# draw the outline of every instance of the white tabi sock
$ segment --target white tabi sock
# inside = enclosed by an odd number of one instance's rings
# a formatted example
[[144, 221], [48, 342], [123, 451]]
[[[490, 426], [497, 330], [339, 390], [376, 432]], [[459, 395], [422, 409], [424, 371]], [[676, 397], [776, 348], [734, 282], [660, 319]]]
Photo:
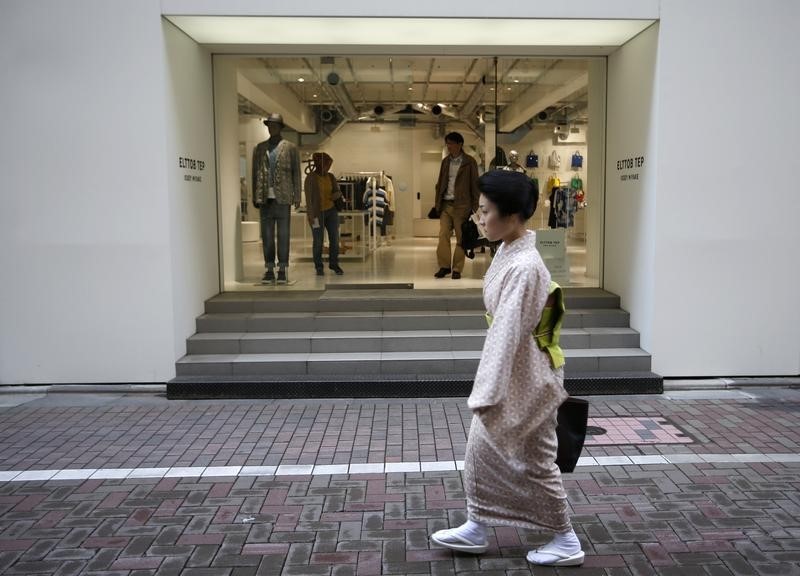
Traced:
[[[534, 564], [546, 565], [555, 564], [560, 560], [581, 554], [581, 545], [579, 539], [572, 528], [568, 532], [556, 533], [553, 539], [547, 544], [535, 550], [530, 551], [527, 555], [528, 561]], [[580, 560], [581, 564], [583, 560], [581, 556]]]
[[452, 536], [457, 535], [475, 544], [482, 544], [487, 542], [487, 532], [486, 528], [483, 524], [469, 519], [467, 522], [458, 527], [448, 530], [444, 530], [440, 532], [444, 540], [449, 540]]

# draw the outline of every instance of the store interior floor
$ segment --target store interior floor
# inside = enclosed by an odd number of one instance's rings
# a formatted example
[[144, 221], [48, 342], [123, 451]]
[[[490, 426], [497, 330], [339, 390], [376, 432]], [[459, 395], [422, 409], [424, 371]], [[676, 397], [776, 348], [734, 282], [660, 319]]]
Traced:
[[[323, 290], [331, 286], [347, 284], [406, 284], [418, 289], [482, 288], [484, 275], [492, 260], [488, 247], [483, 253], [477, 252], [473, 260], [467, 259], [461, 279], [455, 281], [449, 276], [437, 280], [433, 275], [438, 269], [436, 258], [437, 238], [389, 238], [385, 244], [368, 253], [365, 259], [349, 258], [347, 253], [340, 257], [340, 263], [345, 275], [337, 276], [327, 266], [327, 254], [323, 255], [325, 262], [324, 276], [317, 276], [312, 260], [304, 254], [310, 254], [310, 246], [303, 246], [303, 241], [293, 238], [288, 271], [289, 285], [262, 285], [260, 281], [264, 273], [263, 253], [260, 241], [243, 243], [244, 277], [241, 282], [226, 283], [226, 291], [295, 290]], [[586, 249], [583, 241], [570, 239], [568, 243], [568, 253], [570, 264], [570, 286], [597, 287], [599, 279], [586, 276]]]

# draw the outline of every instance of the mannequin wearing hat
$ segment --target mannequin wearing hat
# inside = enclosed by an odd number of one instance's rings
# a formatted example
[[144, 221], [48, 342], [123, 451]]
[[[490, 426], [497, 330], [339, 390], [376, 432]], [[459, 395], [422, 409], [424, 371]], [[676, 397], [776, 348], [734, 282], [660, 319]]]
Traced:
[[340, 275], [344, 273], [338, 263], [339, 249], [339, 214], [335, 202], [342, 197], [337, 180], [330, 171], [333, 160], [331, 156], [324, 152], [317, 152], [312, 155], [314, 170], [305, 178], [304, 187], [308, 223], [312, 230], [313, 247], [312, 253], [317, 276], [322, 276], [324, 272], [322, 257], [324, 235], [327, 230], [329, 246], [329, 267], [335, 274]]
[[[262, 279], [263, 284], [279, 283], [284, 284], [288, 283], [287, 271], [289, 256], [291, 206], [300, 207], [300, 161], [296, 146], [281, 136], [284, 124], [281, 114], [271, 114], [264, 122], [269, 131], [270, 137], [257, 145], [253, 152], [252, 171], [252, 180], [254, 184], [253, 203], [260, 211], [261, 234], [266, 271]], [[276, 256], [278, 272], [275, 276]]]
[[508, 157], [508, 164], [502, 167], [502, 170], [518, 172], [525, 173], [525, 169], [519, 162], [519, 153], [515, 150], [510, 150]]

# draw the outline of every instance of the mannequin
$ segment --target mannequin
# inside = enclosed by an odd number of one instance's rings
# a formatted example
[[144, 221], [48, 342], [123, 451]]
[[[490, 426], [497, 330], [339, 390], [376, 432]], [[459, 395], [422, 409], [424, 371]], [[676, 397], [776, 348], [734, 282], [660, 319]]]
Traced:
[[519, 153], [515, 150], [510, 150], [508, 157], [508, 164], [502, 168], [503, 170], [516, 172], [525, 173], [525, 168], [519, 164]]
[[330, 171], [333, 161], [332, 157], [324, 152], [317, 152], [312, 155], [314, 170], [305, 178], [304, 189], [306, 201], [307, 219], [312, 231], [313, 246], [312, 253], [317, 276], [323, 276], [323, 263], [322, 259], [324, 234], [327, 230], [329, 248], [329, 268], [337, 275], [342, 275], [344, 272], [338, 263], [339, 249], [339, 217], [336, 201], [342, 197], [337, 180]]
[[[261, 233], [266, 271], [262, 279], [262, 284], [288, 284], [287, 270], [289, 257], [290, 223], [291, 205], [299, 209], [301, 188], [299, 155], [295, 145], [281, 137], [284, 124], [281, 114], [271, 114], [264, 122], [269, 131], [270, 137], [256, 146], [253, 153], [253, 205], [260, 210]], [[276, 277], [274, 269], [276, 262], [276, 227], [277, 229], [277, 256], [278, 272]]]

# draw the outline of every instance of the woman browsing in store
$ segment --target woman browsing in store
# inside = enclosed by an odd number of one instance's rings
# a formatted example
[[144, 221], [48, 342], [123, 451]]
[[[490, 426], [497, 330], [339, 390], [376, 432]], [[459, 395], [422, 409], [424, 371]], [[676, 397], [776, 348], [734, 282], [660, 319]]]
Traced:
[[324, 234], [327, 230], [329, 248], [329, 268], [336, 274], [341, 276], [344, 272], [338, 263], [339, 249], [339, 212], [335, 204], [343, 198], [336, 179], [330, 171], [333, 161], [332, 157], [323, 151], [312, 154], [314, 170], [306, 176], [304, 187], [308, 222], [312, 230], [313, 245], [312, 254], [317, 276], [322, 276], [324, 272], [322, 257]]

